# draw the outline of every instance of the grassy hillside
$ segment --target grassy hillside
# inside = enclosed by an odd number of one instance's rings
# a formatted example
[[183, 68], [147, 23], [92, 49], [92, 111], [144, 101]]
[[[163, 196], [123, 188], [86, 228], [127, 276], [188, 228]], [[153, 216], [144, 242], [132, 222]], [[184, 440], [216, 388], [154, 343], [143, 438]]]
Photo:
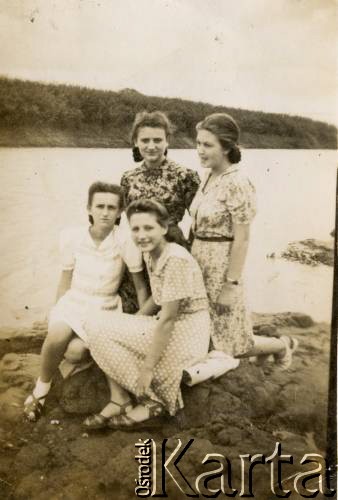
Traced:
[[337, 131], [335, 126], [301, 117], [272, 113], [267, 113], [217, 106], [175, 98], [167, 98], [147, 96], [129, 88], [119, 92], [98, 90], [75, 86], [47, 84], [0, 77], [0, 146], [92, 147], [130, 147], [129, 133], [136, 111], [159, 109], [166, 112], [177, 128], [170, 146], [178, 148], [189, 148], [194, 146], [195, 132], [195, 125], [208, 114], [221, 111], [229, 113], [237, 120], [242, 130], [241, 143], [246, 148], [308, 148], [335, 149], [337, 145]]

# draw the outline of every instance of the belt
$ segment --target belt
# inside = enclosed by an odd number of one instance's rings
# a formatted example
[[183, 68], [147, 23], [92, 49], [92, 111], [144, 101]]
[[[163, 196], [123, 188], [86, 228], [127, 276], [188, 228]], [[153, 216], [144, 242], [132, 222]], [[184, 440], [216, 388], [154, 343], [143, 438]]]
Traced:
[[209, 236], [201, 236], [195, 235], [194, 237], [199, 240], [213, 242], [229, 242], [234, 241], [234, 239], [233, 237], [221, 236], [207, 237]]

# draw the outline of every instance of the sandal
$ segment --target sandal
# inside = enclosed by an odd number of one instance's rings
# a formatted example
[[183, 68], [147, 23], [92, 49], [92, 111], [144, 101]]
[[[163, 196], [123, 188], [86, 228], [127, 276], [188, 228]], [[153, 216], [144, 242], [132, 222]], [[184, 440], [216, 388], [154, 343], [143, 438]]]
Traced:
[[[101, 414], [96, 414], [88, 416], [83, 422], [82, 426], [88, 430], [97, 430], [107, 428], [109, 422], [112, 417], [107, 417], [100, 413]], [[112, 403], [119, 407], [120, 409], [118, 416], [122, 416], [126, 414], [126, 411], [128, 407], [132, 406], [131, 400], [128, 400], [126, 403], [120, 404], [112, 400], [108, 404]]]
[[285, 346], [285, 352], [282, 354], [274, 354], [275, 363], [282, 371], [287, 370], [291, 366], [292, 362], [292, 357], [294, 353], [298, 348], [299, 342], [296, 338], [289, 336], [281, 336], [280, 339]]
[[46, 398], [48, 394], [36, 398], [33, 393], [26, 399], [27, 402], [27, 399], [31, 398], [30, 402], [24, 403], [24, 408], [23, 412], [25, 417], [28, 421], [35, 422], [41, 417], [44, 405], [39, 401]]
[[148, 400], [142, 403], [144, 407], [148, 409], [149, 414], [148, 418], [142, 421], [138, 421], [134, 420], [131, 416], [126, 413], [111, 417], [108, 422], [108, 427], [115, 430], [124, 430], [126, 431], [143, 430], [160, 426], [160, 423], [157, 417], [163, 415], [164, 411], [163, 405], [155, 401]]

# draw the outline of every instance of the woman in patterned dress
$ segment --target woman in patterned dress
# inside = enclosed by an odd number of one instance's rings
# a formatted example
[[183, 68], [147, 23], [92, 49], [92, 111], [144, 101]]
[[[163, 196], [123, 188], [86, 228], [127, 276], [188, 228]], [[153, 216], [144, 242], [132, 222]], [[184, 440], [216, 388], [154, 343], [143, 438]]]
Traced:
[[141, 253], [131, 240], [126, 239], [115, 224], [123, 208], [123, 195], [121, 186], [97, 182], [90, 186], [88, 194], [88, 211], [90, 226], [75, 227], [62, 231], [60, 239], [61, 260], [62, 270], [57, 295], [57, 301], [50, 314], [47, 335], [41, 351], [41, 371], [32, 394], [24, 402], [24, 415], [33, 422], [40, 417], [44, 403], [51, 386], [51, 382], [64, 355], [77, 366], [77, 362], [88, 353], [86, 332], [83, 327], [86, 316], [96, 309], [122, 309], [118, 289], [126, 264], [132, 274], [140, 305], [147, 299], [146, 289], [142, 274], [143, 266]]
[[[101, 311], [87, 320], [86, 328], [91, 353], [96, 362], [110, 379], [111, 401], [99, 414], [88, 417], [83, 424], [88, 429], [96, 429], [105, 427], [134, 429], [142, 422], [165, 411], [172, 415], [183, 405], [180, 389], [183, 369], [203, 359], [207, 353], [210, 340], [208, 302], [200, 268], [189, 252], [183, 247], [166, 239], [170, 217], [165, 207], [154, 200], [140, 200], [132, 203], [127, 210], [133, 239], [143, 252], [150, 279], [152, 295], [136, 315]], [[161, 309], [158, 317], [148, 316], [155, 313], [160, 305]], [[137, 404], [133, 407], [131, 395], [137, 398]]]
[[183, 218], [185, 210], [189, 208], [198, 188], [200, 181], [197, 172], [180, 165], [167, 158], [167, 154], [172, 126], [166, 115], [158, 110], [150, 113], [146, 112], [138, 113], [132, 127], [131, 136], [134, 160], [143, 162], [135, 168], [124, 173], [121, 179], [121, 185], [124, 191], [125, 206], [138, 199], [155, 199], [166, 207], [169, 214], [168, 238], [175, 238], [176, 243], [186, 245], [186, 241], [178, 225]]
[[[192, 170], [178, 164], [167, 158], [168, 143], [172, 129], [172, 125], [165, 114], [159, 111], [138, 113], [133, 124], [131, 135], [134, 160], [138, 162], [142, 161], [137, 167], [125, 172], [121, 179], [121, 185], [124, 191], [125, 206], [138, 199], [155, 199], [165, 206], [169, 214], [168, 240], [181, 244], [187, 248], [188, 244], [178, 224], [183, 217], [197, 191], [200, 181], [198, 174]], [[137, 308], [135, 293], [127, 273], [120, 287], [120, 292], [123, 302], [123, 311], [130, 313], [136, 312]]]
[[266, 355], [273, 354], [277, 364], [284, 369], [290, 366], [293, 353], [297, 346], [297, 340], [289, 337], [269, 338], [253, 335], [250, 315], [245, 303], [242, 275], [248, 248], [251, 222], [256, 213], [255, 190], [252, 184], [238, 166], [241, 156], [238, 145], [239, 127], [232, 117], [223, 113], [216, 113], [207, 117], [197, 125], [197, 148], [202, 167], [210, 169], [204, 181], [201, 185], [191, 205], [193, 223], [194, 241], [192, 247], [192, 254], [201, 267], [209, 301], [209, 309], [213, 326], [211, 334], [213, 347], [233, 356], [262, 356], [261, 362]]

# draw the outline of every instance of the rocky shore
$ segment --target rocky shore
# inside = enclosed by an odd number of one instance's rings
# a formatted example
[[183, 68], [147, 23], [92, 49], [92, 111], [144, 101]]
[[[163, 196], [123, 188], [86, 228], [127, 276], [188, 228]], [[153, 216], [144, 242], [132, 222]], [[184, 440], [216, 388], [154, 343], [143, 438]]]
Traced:
[[[0, 445], [3, 452], [0, 456], [0, 490], [2, 499], [65, 499], [69, 500], [100, 499], [130, 500], [135, 497], [135, 479], [138, 475], [135, 444], [140, 439], [153, 438], [159, 447], [164, 439], [169, 439], [167, 448], [173, 452], [179, 437], [185, 445], [190, 439], [194, 440], [189, 450], [179, 467], [192, 485], [196, 477], [207, 470], [200, 462], [207, 453], [218, 453], [232, 461], [232, 487], [240, 489], [241, 480], [240, 455], [261, 453], [267, 456], [273, 453], [277, 442], [282, 443], [282, 453], [293, 455], [296, 465], [305, 453], [325, 454], [330, 336], [329, 324], [314, 323], [310, 317], [302, 314], [285, 313], [276, 315], [253, 315], [256, 334], [277, 336], [288, 334], [294, 335], [301, 342], [292, 366], [287, 372], [261, 368], [248, 360], [242, 360], [238, 368], [214, 381], [208, 381], [192, 388], [183, 387], [185, 409], [176, 418], [161, 418], [153, 429], [141, 432], [101, 431], [89, 434], [80, 426], [85, 415], [98, 411], [109, 399], [104, 375], [95, 366], [64, 381], [58, 377], [47, 400], [44, 414], [38, 423], [32, 424], [22, 420], [22, 403], [32, 386], [39, 369], [39, 351], [46, 332], [46, 324], [39, 324], [19, 331], [4, 329], [0, 331], [0, 422]], [[254, 497], [260, 500], [271, 499], [269, 466], [258, 465], [254, 476], [253, 487]], [[188, 498], [168, 477], [167, 490], [170, 499]], [[284, 478], [297, 472], [297, 466], [283, 465]], [[293, 490], [290, 481], [283, 484]], [[300, 498], [292, 492], [291, 499]]]
[[322, 264], [329, 266], [334, 266], [334, 261], [333, 240], [329, 241], [321, 241], [314, 239], [308, 239], [289, 243], [286, 249], [282, 252], [280, 256], [285, 259], [292, 261], [296, 261], [306, 265], [315, 266]]

